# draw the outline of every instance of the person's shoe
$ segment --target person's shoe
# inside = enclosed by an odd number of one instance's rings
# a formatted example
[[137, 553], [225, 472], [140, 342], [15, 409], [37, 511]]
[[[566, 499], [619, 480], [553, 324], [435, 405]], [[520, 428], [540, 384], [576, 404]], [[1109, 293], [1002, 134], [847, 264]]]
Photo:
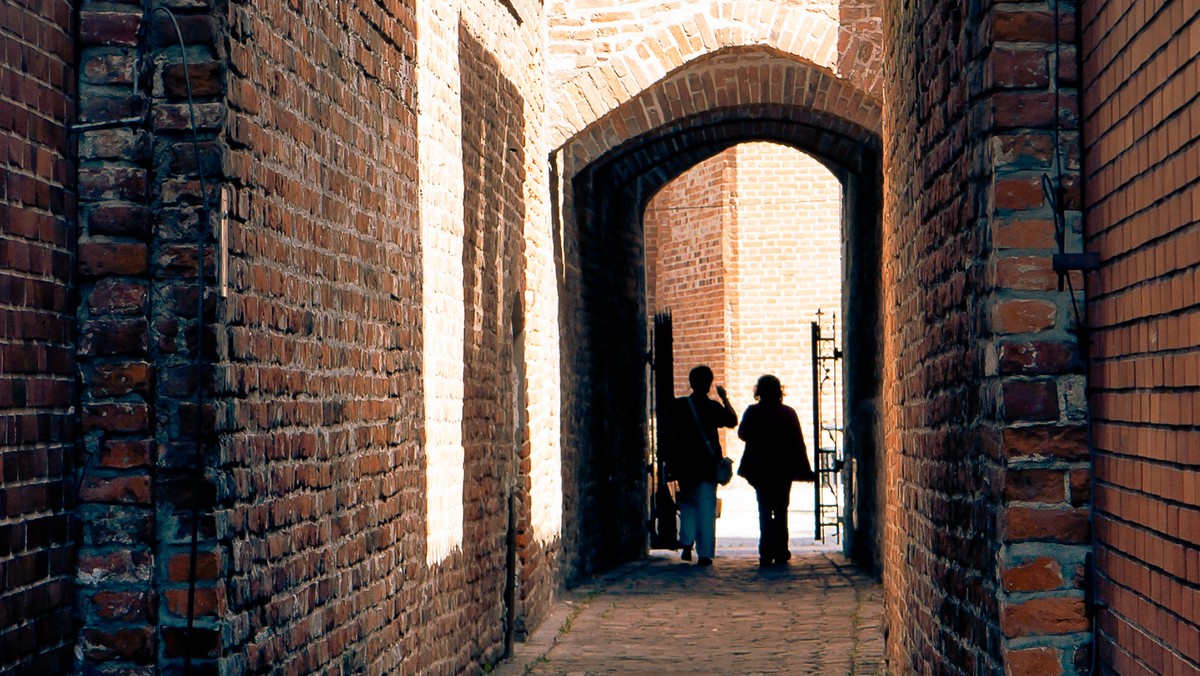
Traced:
[[783, 553], [777, 556], [775, 560], [779, 563], [784, 563], [788, 561], [793, 557], [790, 551], [785, 550]]
[[711, 566], [713, 562], [712, 558], [706, 557], [698, 557], [697, 565], [702, 567]]
[[760, 557], [760, 567], [768, 567], [772, 565], [774, 561], [770, 558], [764, 557]]
[[693, 557], [692, 556], [692, 547], [686, 546], [682, 548], [680, 556], [682, 561], [691, 561]]

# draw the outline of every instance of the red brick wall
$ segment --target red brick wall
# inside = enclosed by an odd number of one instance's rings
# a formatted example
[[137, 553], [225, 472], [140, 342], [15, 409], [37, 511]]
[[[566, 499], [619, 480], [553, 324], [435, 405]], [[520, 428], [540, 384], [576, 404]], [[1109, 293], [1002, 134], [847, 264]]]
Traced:
[[[737, 190], [736, 301], [731, 331], [733, 363], [729, 389], [739, 412], [753, 402], [753, 387], [759, 375], [771, 373], [779, 377], [785, 386], [786, 402], [797, 410], [812, 448], [811, 325], [819, 308], [823, 313], [827, 336], [833, 314], [842, 319], [842, 258], [841, 185], [837, 177], [816, 159], [786, 146], [764, 143], [750, 143], [737, 146], [738, 178]], [[831, 413], [834, 401], [832, 395], [821, 402], [825, 413]]]
[[[525, 218], [525, 102], [517, 85], [505, 76], [496, 58], [464, 26], [460, 31], [460, 68], [463, 98], [462, 112], [464, 192], [464, 290], [465, 332], [463, 426], [464, 462], [464, 530], [461, 563], [451, 577], [462, 589], [455, 612], [460, 619], [450, 633], [431, 626], [424, 628], [425, 642], [452, 644], [458, 652], [450, 666], [459, 671], [465, 663], [494, 663], [502, 654], [506, 621], [506, 575], [517, 584], [516, 558], [505, 559], [517, 556], [517, 531], [529, 534], [528, 454], [519, 437], [516, 388], [524, 386], [515, 349], [522, 327], [512, 319], [520, 315], [525, 278], [521, 267]], [[521, 592], [540, 592], [531, 585]], [[531, 554], [521, 545], [522, 558]], [[514, 530], [509, 541], [510, 518]], [[513, 609], [513, 620], [522, 614]]]
[[230, 295], [220, 303], [217, 359], [220, 438], [212, 457], [219, 490], [216, 523], [222, 585], [215, 590], [223, 615], [225, 667], [257, 674], [278, 669], [307, 674], [350, 664], [373, 672], [420, 670], [436, 662], [451, 666], [460, 658], [423, 629], [433, 625], [448, 633], [464, 619], [453, 610], [465, 600], [447, 590], [464, 588], [462, 577], [446, 577], [435, 590], [424, 570], [424, 481], [421, 439], [421, 269], [416, 203], [415, 32], [413, 3], [356, 2], [310, 5], [276, 1], [230, 5], [228, 163], [235, 206], [230, 225]]
[[[1049, 263], [1054, 250], [1052, 209], [1041, 188], [1043, 173], [1056, 185], [1055, 140], [1065, 157], [1060, 205], [1077, 242], [1078, 190], [1073, 54], [1068, 39], [1056, 68], [1054, 17], [1049, 5], [991, 5], [972, 16], [961, 3], [933, 1], [887, 4], [883, 19], [894, 66], [886, 86], [884, 249], [885, 328], [884, 383], [888, 502], [884, 568], [891, 665], [902, 672], [946, 671], [953, 665], [968, 673], [1007, 668], [1021, 673], [1031, 661], [1048, 660], [1050, 672], [1076, 673], [1086, 666], [1090, 624], [1084, 604], [1083, 564], [1089, 543], [1085, 404], [1069, 294], [1059, 291]], [[1070, 14], [1061, 18], [1064, 36], [1072, 35]]]
[[735, 207], [733, 199], [737, 176], [737, 155], [735, 150], [729, 150], [701, 163], [666, 186], [650, 201], [645, 214], [648, 304], [651, 314], [671, 310], [673, 317], [675, 395], [681, 396], [690, 392], [688, 373], [694, 366], [705, 364], [714, 370], [715, 384], [725, 383], [730, 351], [728, 327], [732, 292], [728, 285], [732, 262], [725, 251], [734, 232]]
[[72, 3], [60, 1], [15, 1], [0, 6], [0, 210], [0, 434], [0, 672], [54, 673], [64, 671], [70, 662], [73, 557], [69, 521], [73, 488], [70, 478], [76, 437], [74, 348], [76, 339], [73, 292], [75, 181], [68, 130], [75, 117], [75, 52]]
[[1108, 608], [1099, 614], [1098, 650], [1102, 668], [1120, 674], [1183, 673], [1200, 670], [1200, 620], [1197, 613], [1196, 563], [1200, 558], [1200, 492], [1196, 490], [1200, 415], [1200, 300], [1196, 293], [1200, 263], [1200, 216], [1196, 167], [1200, 165], [1200, 127], [1195, 100], [1198, 63], [1194, 53], [1198, 26], [1192, 4], [1178, 0], [1160, 3], [1088, 0], [1081, 2], [1086, 248], [1101, 255], [1101, 270], [1089, 278], [1087, 315], [1092, 331], [1090, 378], [1095, 457], [1097, 596]]

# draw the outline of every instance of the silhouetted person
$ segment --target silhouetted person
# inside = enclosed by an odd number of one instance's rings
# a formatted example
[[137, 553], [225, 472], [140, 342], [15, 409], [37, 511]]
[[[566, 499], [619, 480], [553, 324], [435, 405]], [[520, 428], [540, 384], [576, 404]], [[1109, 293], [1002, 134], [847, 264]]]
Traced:
[[680, 514], [679, 542], [684, 560], [691, 560], [693, 545], [698, 556], [697, 563], [702, 566], [711, 565], [715, 550], [716, 495], [717, 487], [717, 464], [724, 457], [718, 434], [718, 427], [732, 428], [737, 425], [737, 415], [721, 386], [716, 388], [720, 403], [709, 398], [708, 394], [715, 377], [709, 367], [700, 365], [689, 372], [690, 395], [676, 399], [671, 410], [673, 448], [671, 461], [673, 478], [679, 481], [678, 503]]
[[810, 465], [800, 424], [795, 410], [782, 403], [783, 389], [780, 380], [772, 375], [763, 375], [758, 379], [755, 389], [756, 403], [747, 408], [738, 429], [738, 435], [746, 444], [738, 472], [755, 488], [759, 512], [760, 533], [759, 552], [761, 565], [787, 562], [792, 556], [788, 548], [789, 535], [787, 517], [792, 481], [815, 481], [815, 475]]

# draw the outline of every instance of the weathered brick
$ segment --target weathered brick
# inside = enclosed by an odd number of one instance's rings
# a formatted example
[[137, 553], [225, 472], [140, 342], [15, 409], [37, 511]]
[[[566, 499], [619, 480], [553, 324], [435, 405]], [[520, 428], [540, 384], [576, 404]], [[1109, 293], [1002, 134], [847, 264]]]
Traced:
[[84, 167], [79, 170], [79, 198], [85, 200], [108, 200], [141, 201], [145, 197], [148, 186], [146, 169], [123, 166], [103, 166], [101, 167]]
[[[199, 552], [196, 558], [195, 578], [198, 580], [209, 581], [218, 579], [221, 568], [221, 559], [219, 554], [212, 552]], [[174, 582], [185, 582], [192, 578], [190, 554], [178, 554], [170, 557], [168, 564], [168, 579]]]
[[986, 74], [988, 86], [1002, 88], [1044, 89], [1049, 83], [1049, 76], [1047, 70], [1048, 60], [1053, 56], [1041, 47], [1005, 49], [1007, 48], [994, 48], [986, 63]]
[[1087, 616], [1083, 599], [1078, 597], [1052, 597], [1050, 598], [1037, 598], [1005, 606], [1001, 614], [1001, 628], [1006, 637], [1013, 638], [1032, 635], [1053, 635], [1074, 633], [1087, 631], [1090, 626]]
[[150, 376], [151, 371], [149, 363], [145, 362], [98, 363], [87, 372], [86, 382], [95, 396], [100, 397], [120, 396], [125, 394], [134, 393], [146, 394], [149, 390]]
[[[198, 586], [195, 590], [192, 607], [195, 617], [214, 616], [224, 612], [223, 596], [218, 587]], [[168, 611], [182, 617], [187, 617], [189, 605], [188, 601], [189, 593], [188, 589], [172, 589], [165, 591], [166, 603]]]
[[149, 505], [151, 501], [151, 490], [150, 477], [146, 475], [103, 477], [88, 475], [80, 482], [79, 497], [82, 501], [105, 504], [132, 504]]
[[1058, 589], [1065, 586], [1060, 564], [1057, 560], [1046, 557], [1039, 557], [1003, 570], [1001, 580], [1005, 591], [1016, 592], [1047, 591]]
[[1012, 676], [1061, 676], [1064, 672], [1061, 649], [1042, 647], [1008, 651], [1005, 655], [1005, 674]]
[[128, 469], [147, 466], [151, 463], [152, 442], [144, 440], [139, 441], [119, 440], [108, 440], [103, 443], [100, 453], [99, 465], [106, 468], [117, 469]]
[[110, 319], [83, 322], [79, 343], [79, 351], [81, 355], [92, 356], [141, 356], [146, 354], [149, 344], [148, 328], [145, 320], [140, 318]]
[[1070, 472], [1070, 501], [1072, 505], [1079, 506], [1090, 504], [1093, 498], [1092, 487], [1092, 470], [1088, 469], [1075, 469]]
[[93, 586], [108, 582], [133, 582], [150, 580], [152, 573], [153, 558], [147, 550], [122, 550], [103, 552], [85, 549], [80, 555], [77, 571], [77, 579], [80, 585]]
[[141, 19], [141, 11], [107, 11], [85, 10], [80, 12], [79, 27], [80, 40], [85, 44], [123, 46], [136, 46]]
[[111, 631], [93, 630], [85, 630], [81, 636], [81, 653], [90, 660], [103, 661], [116, 658], [130, 660], [137, 662], [147, 662], [152, 658], [154, 649], [154, 640], [152, 627], [145, 627], [134, 629], [119, 629]]
[[218, 95], [224, 93], [224, 66], [219, 62], [212, 61], [208, 62], [189, 62], [187, 68], [186, 79], [183, 64], [176, 64], [167, 66], [163, 69], [162, 80], [166, 96], [173, 99], [186, 98], [189, 84], [192, 96], [196, 98], [204, 98]]
[[1057, 383], [1053, 380], [1005, 380], [1002, 385], [1002, 395], [1004, 419], [1014, 421], [1037, 421], [1058, 420], [1060, 412]]
[[87, 221], [87, 226], [89, 235], [136, 236], [144, 235], [149, 231], [150, 213], [146, 207], [138, 205], [105, 203], [91, 207]]
[[1055, 503], [1065, 502], [1067, 495], [1067, 472], [1056, 469], [1011, 469], [1007, 472], [1005, 486], [1005, 499], [1032, 502]]
[[86, 132], [79, 140], [79, 153], [81, 157], [90, 160], [102, 159], [130, 161], [131, 162], [146, 159], [150, 149], [147, 134], [126, 129], [111, 129]]
[[1079, 425], [1062, 427], [1049, 425], [1023, 427], [1011, 427], [1004, 430], [1002, 436], [1002, 443], [1005, 454], [1011, 458], [1037, 458], [1044, 457], [1078, 461], [1087, 459], [1089, 455], [1087, 435], [1087, 428]]
[[190, 632], [184, 627], [168, 627], [163, 629], [162, 635], [165, 646], [164, 651], [168, 657], [179, 658], [189, 655], [194, 658], [200, 658], [215, 657], [220, 647], [220, 633], [216, 630], [197, 627]]
[[996, 276], [995, 283], [999, 286], [1010, 289], [1040, 291], [1050, 291], [1056, 288], [1058, 280], [1058, 274], [1052, 269], [1051, 258], [1044, 256], [1011, 257], [999, 258], [996, 263]]
[[[1050, 12], [1013, 7], [994, 12], [990, 16], [992, 23], [992, 37], [997, 42], [1038, 42], [1053, 44], [1056, 38], [1055, 29], [1056, 18], [1054, 13]], [[1060, 26], [1063, 35], [1072, 34], [1065, 32], [1065, 27]]]
[[112, 591], [108, 592], [98, 592], [90, 597], [90, 603], [99, 619], [109, 621], [135, 623], [150, 623], [156, 620], [157, 601], [152, 593], [143, 591]]
[[996, 127], [1002, 129], [1031, 127], [1046, 129], [1051, 128], [1056, 118], [1055, 98], [1054, 94], [1045, 92], [1014, 93], [994, 94], [990, 99], [992, 107], [992, 118]]
[[89, 405], [84, 407], [83, 420], [82, 424], [85, 431], [98, 430], [113, 432], [145, 432], [149, 430], [148, 409], [147, 404], [123, 403]]
[[78, 258], [79, 272], [84, 275], [93, 276], [116, 275], [137, 275], [147, 271], [148, 257], [146, 244], [118, 242], [88, 241], [79, 243]]
[[214, 18], [208, 15], [179, 15], [172, 18], [159, 13], [153, 17], [151, 25], [151, 43], [155, 46], [175, 47], [181, 38], [186, 45], [199, 45], [212, 44], [215, 35], [213, 30]]
[[1088, 510], [1076, 508], [1009, 507], [1005, 509], [1002, 524], [1002, 529], [1005, 540], [1011, 542], [1034, 541], [1049, 541], [1070, 544], [1088, 543], [1090, 530]]
[[1078, 353], [1078, 348], [1075, 343], [1062, 340], [1052, 341], [1004, 342], [999, 346], [999, 366], [1001, 375], [1052, 375], [1082, 372], [1083, 362]]
[[109, 278], [98, 281], [89, 296], [89, 305], [92, 312], [97, 315], [113, 314], [122, 315], [137, 314], [145, 311], [148, 298], [148, 288], [146, 283], [113, 278]]
[[1054, 303], [1042, 300], [1021, 299], [999, 301], [995, 306], [993, 313], [994, 328], [997, 333], [1006, 334], [1028, 333], [1042, 331], [1054, 327], [1057, 320], [1057, 307]]
[[115, 85], [132, 85], [134, 78], [134, 67], [136, 55], [131, 53], [93, 52], [82, 61], [81, 80], [89, 83]]

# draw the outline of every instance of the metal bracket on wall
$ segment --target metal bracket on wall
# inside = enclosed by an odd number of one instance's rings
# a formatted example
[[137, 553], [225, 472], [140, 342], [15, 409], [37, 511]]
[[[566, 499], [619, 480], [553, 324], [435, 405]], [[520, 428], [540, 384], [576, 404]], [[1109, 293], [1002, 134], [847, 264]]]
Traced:
[[1099, 269], [1100, 258], [1098, 253], [1060, 253], [1052, 255], [1052, 264], [1054, 271], [1062, 273], [1072, 271], [1093, 271]]

